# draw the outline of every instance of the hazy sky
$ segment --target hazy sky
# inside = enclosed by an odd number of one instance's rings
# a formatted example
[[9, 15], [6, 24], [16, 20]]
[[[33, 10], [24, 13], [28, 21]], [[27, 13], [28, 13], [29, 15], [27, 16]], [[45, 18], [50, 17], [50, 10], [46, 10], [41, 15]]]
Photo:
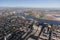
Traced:
[[51, 8], [60, 8], [60, 0], [0, 0], [0, 7], [41, 7], [44, 8], [42, 7]]

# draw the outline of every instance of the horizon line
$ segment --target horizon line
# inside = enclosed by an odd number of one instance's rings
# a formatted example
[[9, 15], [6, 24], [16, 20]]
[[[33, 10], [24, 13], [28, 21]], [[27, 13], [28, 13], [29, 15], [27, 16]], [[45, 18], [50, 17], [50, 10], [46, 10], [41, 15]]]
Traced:
[[[23, 7], [14, 7], [15, 8], [59, 8], [60, 10], [60, 7], [25, 7], [21, 6]], [[11, 7], [7, 6], [9, 7], [4, 6], [6, 7], [0, 7], [1, 8], [14, 8], [12, 7], [14, 6], [9, 6]]]

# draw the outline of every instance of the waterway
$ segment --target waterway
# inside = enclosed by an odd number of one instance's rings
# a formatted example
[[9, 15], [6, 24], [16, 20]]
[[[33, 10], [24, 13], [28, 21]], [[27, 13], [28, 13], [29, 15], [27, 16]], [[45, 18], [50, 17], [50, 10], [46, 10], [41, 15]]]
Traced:
[[60, 25], [60, 21], [50, 20], [45, 19], [41, 19], [31, 16], [25, 16], [25, 14], [23, 13], [17, 13], [17, 16], [22, 16], [26, 18], [27, 19], [31, 19], [39, 21], [41, 23], [47, 23], [51, 24]]

